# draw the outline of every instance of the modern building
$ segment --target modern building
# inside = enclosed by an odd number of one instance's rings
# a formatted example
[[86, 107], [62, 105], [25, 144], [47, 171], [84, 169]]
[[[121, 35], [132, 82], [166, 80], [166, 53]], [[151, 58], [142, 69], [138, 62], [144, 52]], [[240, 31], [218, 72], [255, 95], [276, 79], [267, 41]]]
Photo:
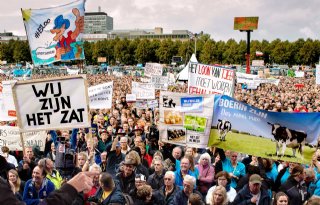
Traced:
[[173, 30], [172, 33], [163, 33], [163, 28], [159, 27], [154, 28], [156, 29], [143, 29], [121, 30], [113, 30], [105, 34], [84, 34], [83, 38], [86, 41], [92, 42], [100, 40], [110, 39], [114, 39], [117, 37], [121, 39], [127, 38], [127, 39], [131, 40], [139, 38], [142, 39], [157, 39], [162, 40], [166, 39], [186, 41], [190, 39], [193, 35], [193, 33], [187, 30]]
[[11, 40], [17, 40], [26, 41], [27, 39], [27, 37], [25, 36], [16, 36], [12, 34], [14, 33], [10, 32], [3, 32], [5, 33], [0, 33], [0, 43], [5, 43], [10, 41]]
[[87, 34], [105, 34], [112, 30], [113, 30], [113, 18], [107, 15], [107, 13], [103, 12], [101, 12], [101, 8], [99, 6], [98, 12], [87, 12], [85, 13], [84, 24], [84, 32]]

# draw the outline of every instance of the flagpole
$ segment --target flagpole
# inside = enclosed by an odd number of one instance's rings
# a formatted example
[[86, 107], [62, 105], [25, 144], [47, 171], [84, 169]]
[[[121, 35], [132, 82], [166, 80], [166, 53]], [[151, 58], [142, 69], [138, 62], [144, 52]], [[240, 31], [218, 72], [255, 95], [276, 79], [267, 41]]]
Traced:
[[24, 23], [23, 21], [24, 26], [25, 30], [28, 43], [30, 53], [32, 62], [33, 62], [33, 65], [35, 65], [35, 63], [32, 57], [32, 49], [31, 49], [29, 40], [27, 30], [26, 29], [25, 20], [23, 16], [23, 10], [21, 7], [21, 11]]

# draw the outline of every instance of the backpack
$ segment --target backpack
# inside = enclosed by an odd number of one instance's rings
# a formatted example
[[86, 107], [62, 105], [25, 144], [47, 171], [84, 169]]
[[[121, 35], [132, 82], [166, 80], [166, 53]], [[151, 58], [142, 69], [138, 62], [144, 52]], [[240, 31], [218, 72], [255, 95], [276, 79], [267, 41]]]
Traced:
[[125, 200], [125, 205], [133, 205], [134, 203], [133, 199], [132, 198], [129, 194], [123, 193], [122, 194]]

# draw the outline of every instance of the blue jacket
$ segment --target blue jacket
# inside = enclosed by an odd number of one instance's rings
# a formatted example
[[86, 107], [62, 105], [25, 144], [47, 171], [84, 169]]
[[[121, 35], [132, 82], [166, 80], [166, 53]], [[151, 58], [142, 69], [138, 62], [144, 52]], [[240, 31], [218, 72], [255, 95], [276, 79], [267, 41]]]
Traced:
[[[101, 202], [102, 205], [113, 204], [125, 204], [125, 200], [122, 194], [120, 187], [117, 184], [114, 189], [106, 199]], [[102, 196], [103, 192], [102, 188], [99, 188], [96, 193], [95, 196], [96, 197], [100, 200]]]
[[42, 184], [42, 186], [38, 193], [37, 191], [33, 183], [32, 184], [32, 179], [28, 180], [26, 183], [23, 194], [23, 201], [28, 205], [36, 205], [40, 203], [40, 199], [44, 199], [44, 198], [48, 197], [49, 194], [54, 191], [54, 184], [49, 180], [45, 178]]
[[[179, 189], [183, 189], [183, 179], [180, 169], [174, 172], [175, 174], [175, 185], [179, 187], [181, 188]], [[190, 170], [189, 169], [187, 174], [191, 176], [195, 177], [195, 179], [197, 179], [196, 174]]]

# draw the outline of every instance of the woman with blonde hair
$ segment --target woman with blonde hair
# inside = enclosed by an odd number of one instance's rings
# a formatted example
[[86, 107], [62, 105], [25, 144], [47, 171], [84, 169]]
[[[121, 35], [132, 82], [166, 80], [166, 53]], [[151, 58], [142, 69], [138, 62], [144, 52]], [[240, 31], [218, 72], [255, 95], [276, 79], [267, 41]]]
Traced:
[[212, 205], [227, 205], [228, 203], [227, 193], [225, 188], [222, 186], [217, 186], [213, 192], [212, 195], [212, 199], [211, 203], [208, 204]]
[[[127, 154], [125, 158], [126, 159], [130, 159], [134, 161], [135, 163], [136, 168], [135, 173], [138, 174], [142, 174], [148, 178], [149, 176], [149, 172], [147, 168], [141, 163], [141, 158], [138, 152], [133, 150], [130, 150]], [[140, 152], [140, 148], [137, 147], [139, 150]]]
[[22, 197], [23, 193], [25, 184], [25, 182], [20, 179], [18, 173], [15, 169], [12, 169], [8, 171], [8, 177], [7, 175], [9, 182], [11, 182], [15, 189], [15, 193], [19, 193]]

